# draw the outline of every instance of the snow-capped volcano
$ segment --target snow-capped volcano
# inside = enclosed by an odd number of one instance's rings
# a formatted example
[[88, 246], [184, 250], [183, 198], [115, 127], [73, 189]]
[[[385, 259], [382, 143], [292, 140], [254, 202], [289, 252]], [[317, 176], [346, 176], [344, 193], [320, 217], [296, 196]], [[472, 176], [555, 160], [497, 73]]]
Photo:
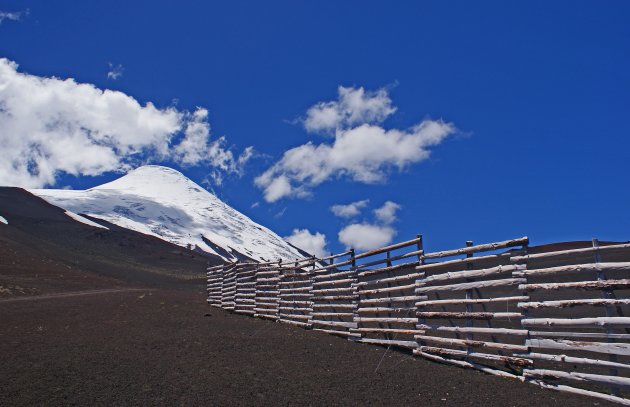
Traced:
[[175, 244], [185, 247], [189, 244], [209, 253], [218, 255], [226, 260], [233, 261], [244, 256], [259, 260], [276, 260], [280, 258], [288, 262], [305, 256], [272, 231], [258, 224], [226, 204], [179, 172], [170, 168], [150, 165], [141, 167], [114, 181], [86, 190], [33, 189], [29, 191], [56, 206], [78, 214], [84, 214], [132, 230], [157, 237]]

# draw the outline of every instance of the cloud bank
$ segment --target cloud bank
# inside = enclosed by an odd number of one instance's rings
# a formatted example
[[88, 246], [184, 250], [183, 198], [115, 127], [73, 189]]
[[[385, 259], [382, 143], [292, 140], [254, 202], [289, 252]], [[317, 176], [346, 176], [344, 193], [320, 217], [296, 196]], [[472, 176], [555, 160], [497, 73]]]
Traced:
[[263, 190], [265, 200], [270, 203], [286, 197], [303, 197], [311, 195], [311, 189], [332, 178], [342, 177], [361, 183], [375, 183], [385, 181], [391, 169], [402, 170], [412, 164], [420, 162], [428, 158], [430, 154], [429, 148], [438, 144], [455, 131], [454, 125], [437, 120], [425, 120], [406, 130], [382, 128], [381, 123], [396, 110], [391, 104], [387, 91], [383, 89], [376, 92], [367, 92], [362, 88], [346, 88], [340, 87], [337, 101], [319, 103], [308, 110], [304, 125], [307, 131], [316, 132], [333, 133], [333, 142], [316, 144], [311, 142], [286, 151], [281, 159], [255, 179], [255, 184]]
[[319, 258], [326, 257], [327, 253], [325, 248], [327, 243], [325, 234], [317, 232], [313, 234], [307, 229], [294, 229], [291, 235], [284, 238], [287, 241], [293, 245]]
[[17, 12], [8, 12], [0, 11], [0, 24], [2, 24], [4, 20], [17, 21], [21, 21], [23, 16], [27, 16], [29, 14], [29, 10], [27, 9], [28, 10]]
[[113, 171], [127, 171], [135, 165], [151, 161], [170, 161], [186, 166], [209, 165], [219, 181], [222, 173], [240, 173], [244, 164], [252, 155], [252, 149], [248, 148], [238, 158], [225, 147], [225, 139], [210, 140], [210, 128], [207, 109], [199, 108], [194, 112], [181, 111], [171, 107], [160, 109], [149, 102], [143, 106], [134, 98], [119, 91], [101, 90], [90, 84], [77, 83], [72, 79], [40, 77], [18, 72], [16, 63], [2, 58], [0, 64], [0, 147], [4, 156], [0, 163], [0, 185], [34, 188], [54, 185], [59, 173], [94, 176]]
[[402, 206], [392, 201], [386, 201], [383, 206], [374, 210], [373, 212], [376, 218], [374, 223], [362, 222], [364, 223], [353, 223], [341, 229], [338, 235], [339, 241], [348, 248], [354, 248], [362, 251], [375, 249], [391, 243], [396, 234], [396, 230], [390, 225], [397, 220], [397, 212]]
[[361, 213], [361, 210], [367, 206], [369, 202], [369, 199], [365, 199], [347, 204], [337, 204], [330, 207], [331, 212], [337, 217], [346, 218], [351, 218], [357, 216]]

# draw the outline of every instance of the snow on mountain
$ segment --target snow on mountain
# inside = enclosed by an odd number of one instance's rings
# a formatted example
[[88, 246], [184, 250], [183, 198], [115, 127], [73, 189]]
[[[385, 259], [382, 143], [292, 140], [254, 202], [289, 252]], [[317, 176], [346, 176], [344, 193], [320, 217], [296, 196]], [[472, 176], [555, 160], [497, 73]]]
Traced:
[[193, 245], [202, 250], [230, 261], [246, 256], [258, 260], [277, 260], [292, 261], [305, 256], [272, 231], [258, 224], [226, 204], [179, 172], [170, 168], [150, 165], [141, 167], [114, 181], [86, 190], [35, 189], [30, 192], [65, 210], [103, 220], [122, 227], [157, 237], [181, 246]]
[[0, 216], [0, 223], [7, 224], [8, 224], [8, 222], [4, 217]]

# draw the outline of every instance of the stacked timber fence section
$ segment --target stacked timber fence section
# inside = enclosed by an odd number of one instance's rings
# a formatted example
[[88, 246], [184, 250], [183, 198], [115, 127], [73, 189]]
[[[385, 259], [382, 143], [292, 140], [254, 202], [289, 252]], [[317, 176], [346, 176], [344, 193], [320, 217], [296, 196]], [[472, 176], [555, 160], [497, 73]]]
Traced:
[[[427, 297], [416, 303], [417, 328], [425, 332], [415, 336], [418, 346], [414, 353], [434, 361], [472, 368], [515, 379], [520, 375], [522, 367], [531, 364], [529, 360], [513, 355], [527, 350], [523, 339], [528, 335], [521, 325], [521, 314], [517, 306], [517, 302], [528, 300], [519, 292], [519, 285], [525, 282], [525, 278], [514, 278], [513, 273], [522, 266], [511, 264], [510, 257], [517, 253], [522, 255], [528, 242], [527, 238], [474, 246], [469, 240], [464, 248], [434, 253], [427, 253], [422, 256], [423, 263], [415, 269], [424, 274], [415, 281], [415, 295]], [[510, 247], [516, 250], [504, 251]]]
[[281, 262], [275, 263], [266, 263], [259, 266], [256, 273], [255, 298], [255, 317], [274, 320], [278, 320], [279, 292], [280, 272]]
[[279, 283], [279, 302], [278, 311], [279, 321], [285, 323], [298, 326], [305, 328], [311, 328], [311, 323], [312, 303], [311, 299], [313, 295], [312, 268], [315, 264], [315, 258], [300, 261], [296, 261], [294, 265], [282, 268]]
[[521, 357], [534, 360], [534, 365], [526, 368], [523, 373], [525, 380], [536, 382], [543, 386], [571, 392], [606, 398], [612, 401], [630, 403], [627, 399], [620, 399], [630, 386], [630, 317], [626, 316], [630, 310], [630, 264], [628, 256], [629, 244], [601, 246], [597, 240], [593, 240], [592, 247], [579, 249], [541, 253], [533, 253], [512, 258], [513, 263], [526, 265], [526, 269], [518, 272], [518, 276], [526, 280], [519, 287], [530, 298], [517, 304], [524, 314], [523, 327], [528, 330], [526, 350]]
[[211, 267], [207, 269], [207, 296], [208, 294], [207, 302], [212, 306], [221, 307], [222, 293], [222, 285], [223, 279], [224, 265], [217, 266]]
[[313, 276], [312, 319], [313, 329], [344, 337], [357, 336], [351, 332], [351, 328], [357, 328], [354, 319], [357, 306], [356, 281], [356, 270], [354, 266], [354, 250], [330, 256], [320, 260], [320, 267], [314, 270]]
[[256, 306], [255, 303], [256, 279], [256, 274], [257, 264], [250, 264], [239, 269], [236, 275], [235, 311], [235, 312], [243, 314], [254, 315]]
[[322, 258], [305, 258], [291, 263], [275, 262], [236, 262], [207, 268], [207, 302], [211, 305], [235, 312], [341, 336], [353, 341], [399, 348], [432, 361], [475, 369], [552, 389], [596, 397], [630, 406], [630, 243], [573, 242], [568, 248], [562, 244], [530, 247], [527, 237], [478, 245], [470, 241], [458, 249], [435, 252], [425, 252], [422, 236], [414, 239], [358, 254], [352, 250]]
[[424, 332], [416, 329], [417, 320], [415, 302], [427, 298], [414, 293], [416, 279], [424, 274], [415, 270], [419, 264], [423, 253], [421, 235], [415, 239], [360, 254], [356, 256], [358, 275], [358, 308], [354, 320], [358, 326], [350, 331], [359, 335], [357, 341], [374, 344], [410, 348], [416, 348], [417, 344], [413, 336]]

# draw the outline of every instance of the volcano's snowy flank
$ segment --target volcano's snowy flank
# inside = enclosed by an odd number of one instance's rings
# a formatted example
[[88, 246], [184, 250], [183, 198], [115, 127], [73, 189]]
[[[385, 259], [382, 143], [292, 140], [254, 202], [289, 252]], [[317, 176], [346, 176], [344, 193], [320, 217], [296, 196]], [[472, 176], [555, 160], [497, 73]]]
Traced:
[[293, 260], [304, 257], [298, 251], [269, 229], [257, 224], [247, 217], [229, 206], [176, 170], [159, 166], [143, 166], [112, 182], [83, 191], [72, 190], [36, 189], [30, 192], [65, 210], [98, 218], [119, 226], [157, 237], [184, 247], [190, 244], [209, 253], [216, 254], [227, 260], [233, 261], [243, 255], [258, 260]]

